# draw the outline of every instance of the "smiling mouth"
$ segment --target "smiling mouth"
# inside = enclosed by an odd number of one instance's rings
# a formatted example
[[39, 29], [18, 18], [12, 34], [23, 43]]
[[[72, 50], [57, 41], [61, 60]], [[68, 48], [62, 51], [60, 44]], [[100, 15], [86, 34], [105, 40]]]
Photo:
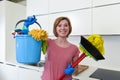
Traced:
[[68, 31], [59, 31], [62, 33], [66, 33]]

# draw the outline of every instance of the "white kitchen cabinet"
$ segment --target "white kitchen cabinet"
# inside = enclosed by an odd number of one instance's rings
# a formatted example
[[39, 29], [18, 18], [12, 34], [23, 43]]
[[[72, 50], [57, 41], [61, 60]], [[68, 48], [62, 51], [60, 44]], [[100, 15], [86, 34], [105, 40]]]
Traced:
[[0, 80], [18, 80], [18, 73], [17, 75], [18, 71], [17, 73], [17, 67], [15, 65], [9, 64], [0, 64]]
[[105, 5], [117, 3], [120, 3], [120, 0], [92, 0], [93, 4], [91, 5], [96, 6]]
[[37, 22], [41, 25], [42, 29], [47, 30], [45, 31], [49, 31], [50, 26], [49, 25], [49, 15], [44, 15], [46, 16], [36, 16], [37, 20]]
[[49, 30], [49, 34], [52, 35], [53, 35], [53, 25], [56, 18], [61, 16], [65, 16], [69, 18], [70, 18], [72, 26], [72, 31], [71, 35], [82, 35], [91, 34], [92, 33], [91, 28], [92, 30], [91, 25], [91, 9], [84, 9], [86, 10], [81, 10], [68, 12], [53, 14], [49, 15], [50, 20], [48, 21], [50, 21], [50, 25], [48, 26], [50, 26]]
[[27, 0], [27, 14], [28, 16], [35, 15], [44, 14], [48, 14], [48, 0]]
[[19, 65], [18, 72], [18, 80], [41, 80], [41, 78], [42, 72], [41, 72], [38, 70], [32, 68], [26, 67], [21, 67], [23, 66], [20, 67]]
[[1, 54], [0, 57], [0, 61], [4, 61], [5, 59], [5, 15], [4, 8], [5, 10], [4, 3], [3, 1], [0, 1], [0, 29], [1, 27], [0, 32], [2, 35], [1, 34], [0, 46], [1, 44], [0, 48], [1, 50], [0, 49]]
[[5, 80], [4, 70], [4, 66], [3, 62], [0, 62], [0, 80]]
[[93, 8], [93, 20], [92, 18], [93, 22], [92, 20], [93, 24], [92, 22], [93, 26], [93, 33], [101, 34], [105, 35], [118, 34], [116, 35], [120, 34], [120, 4], [116, 4], [118, 5], [105, 6], [103, 7]]
[[0, 29], [1, 27], [0, 32], [1, 36], [0, 40], [1, 38], [0, 43], [0, 50], [1, 48], [0, 53], [1, 53], [0, 60], [1, 61], [9, 61], [7, 60], [11, 61], [14, 60], [14, 61], [16, 60], [15, 55], [15, 40], [12, 35], [13, 34], [11, 34], [15, 27], [15, 25], [17, 22], [18, 21], [25, 18], [26, 12], [26, 7], [15, 3], [9, 1], [3, 0], [4, 1], [0, 1]]
[[0, 62], [0, 80], [41, 80], [42, 73], [43, 71], [43, 67], [38, 67], [32, 66], [21, 64], [17, 64], [6, 62]]
[[[31, 0], [27, 0], [27, 16], [34, 15], [36, 15], [36, 17], [38, 20], [38, 21], [41, 25], [43, 29], [47, 30], [49, 35], [53, 35], [53, 25], [54, 19], [58, 16], [67, 16], [71, 19], [73, 26], [73, 30], [71, 35], [77, 35], [86, 34], [90, 34], [91, 32], [91, 8], [90, 10], [91, 4], [91, 0], [76, 0], [78, 1], [70, 0], [37, 0], [35, 1]], [[69, 10], [73, 10], [74, 11], [69, 11]], [[69, 12], [64, 12], [64, 11], [68, 11]], [[57, 12], [59, 13], [56, 13]]]
[[91, 7], [91, 4], [92, 0], [49, 0], [49, 11], [50, 13], [55, 12], [67, 11], [72, 10], [78, 9]]
[[34, 0], [36, 1], [32, 0], [27, 0], [27, 15], [35, 15], [46, 14], [56, 12], [65, 11], [77, 9], [86, 8], [91, 7], [91, 4], [92, 0], [75, 0], [77, 1], [71, 0]]

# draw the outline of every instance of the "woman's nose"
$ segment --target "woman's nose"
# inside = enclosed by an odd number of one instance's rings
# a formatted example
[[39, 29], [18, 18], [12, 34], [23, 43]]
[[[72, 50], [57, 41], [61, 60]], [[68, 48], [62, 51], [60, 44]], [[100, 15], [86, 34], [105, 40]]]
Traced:
[[66, 28], [64, 27], [66, 26], [61, 26], [62, 29]]

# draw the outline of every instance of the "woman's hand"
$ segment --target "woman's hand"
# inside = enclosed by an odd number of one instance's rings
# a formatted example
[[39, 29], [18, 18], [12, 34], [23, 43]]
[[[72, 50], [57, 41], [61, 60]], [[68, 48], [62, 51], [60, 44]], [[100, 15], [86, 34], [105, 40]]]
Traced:
[[70, 75], [74, 73], [73, 72], [75, 71], [75, 68], [72, 68], [71, 63], [70, 65], [69, 63], [67, 67], [64, 71], [66, 75]]

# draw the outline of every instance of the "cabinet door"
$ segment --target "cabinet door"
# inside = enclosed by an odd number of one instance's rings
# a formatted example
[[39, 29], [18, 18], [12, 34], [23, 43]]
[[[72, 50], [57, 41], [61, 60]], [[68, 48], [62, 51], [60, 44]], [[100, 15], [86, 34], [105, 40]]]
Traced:
[[2, 73], [1, 71], [2, 76], [0, 78], [3, 78], [1, 79], [0, 80], [18, 80], [17, 69], [18, 68], [14, 65], [10, 64], [6, 64], [2, 66]]
[[116, 5], [106, 6], [105, 7], [93, 8], [93, 33], [104, 34], [120, 34], [120, 4]]
[[72, 31], [71, 35], [85, 35], [83, 34], [87, 35], [85, 34], [91, 34], [91, 9], [84, 9], [86, 10], [81, 10], [69, 12], [59, 13], [55, 14], [51, 14], [50, 17], [50, 28], [49, 29], [50, 35], [53, 35], [53, 25], [56, 18], [61, 16], [65, 16], [69, 18], [70, 18], [72, 26]]
[[37, 22], [41, 25], [42, 29], [47, 30], [45, 31], [49, 31], [49, 26], [50, 28], [49, 23], [49, 15], [44, 15], [46, 16], [38, 16], [37, 18]]
[[19, 80], [41, 80], [41, 74], [43, 74], [39, 71], [31, 68], [23, 67], [19, 67], [18, 72], [18, 76]]
[[120, 0], [93, 0], [93, 6], [105, 5], [110, 4], [119, 3], [120, 1]]
[[27, 0], [27, 15], [30, 15], [28, 16], [32, 15], [45, 14], [49, 13], [48, 12], [48, 0]]
[[49, 0], [49, 12], [52, 13], [50, 12], [55, 12], [66, 11], [71, 10], [84, 8], [91, 7], [91, 1], [93, 0]]
[[0, 1], [0, 34], [2, 34], [0, 38], [1, 39], [0, 42], [0, 46], [1, 44], [0, 49], [1, 49], [0, 52], [1, 56], [0, 54], [0, 61], [3, 61], [4, 63], [5, 59], [5, 26], [4, 28], [5, 24], [5, 11], [3, 5], [4, 7], [4, 2], [2, 1]]
[[5, 75], [4, 70], [4, 66], [3, 62], [0, 62], [0, 80], [5, 80]]
[[18, 4], [17, 3], [13, 3], [9, 1], [5, 0], [7, 1], [3, 0], [5, 2], [4, 6], [5, 12], [5, 26], [1, 26], [5, 29], [5, 38], [4, 39], [5, 43], [4, 41], [5, 46], [4, 50], [5, 48], [5, 57], [6, 61], [15, 61], [16, 57], [15, 52], [15, 39], [14, 39], [12, 34], [11, 34], [13, 30], [14, 32], [15, 25], [18, 21], [25, 18], [26, 14], [26, 7]]

